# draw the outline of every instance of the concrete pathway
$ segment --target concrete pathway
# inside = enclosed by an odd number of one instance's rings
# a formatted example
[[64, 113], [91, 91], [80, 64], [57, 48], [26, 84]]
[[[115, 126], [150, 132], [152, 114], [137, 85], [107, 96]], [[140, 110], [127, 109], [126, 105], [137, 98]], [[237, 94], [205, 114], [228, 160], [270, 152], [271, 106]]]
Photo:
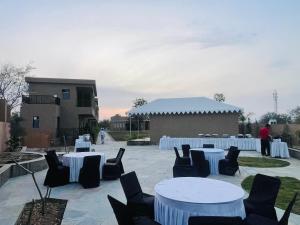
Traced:
[[[80, 184], [74, 183], [60, 187], [54, 188], [51, 195], [55, 198], [69, 199], [62, 224], [67, 225], [116, 225], [117, 223], [112, 210], [107, 199], [108, 194], [126, 203], [126, 199], [121, 186], [119, 180], [111, 181], [101, 181], [100, 187], [92, 189], [83, 189]], [[144, 192], [153, 194], [155, 184], [164, 179], [172, 178], [172, 167], [174, 163], [175, 156], [173, 151], [160, 151], [157, 146], [126, 146], [126, 142], [116, 142], [106, 133], [105, 143], [91, 146], [94, 150], [104, 152], [107, 158], [116, 157], [119, 147], [124, 147], [126, 151], [122, 160], [126, 173], [135, 170], [137, 174]], [[24, 204], [39, 197], [38, 193], [33, 183], [31, 176], [27, 175], [11, 179], [0, 188], [0, 225], [13, 225], [22, 209]], [[299, 171], [300, 165], [300, 160], [290, 159], [291, 166], [283, 168], [273, 168], [265, 169], [241, 167], [241, 174], [237, 173], [235, 177], [225, 176], [210, 176], [210, 178], [227, 181], [234, 184], [239, 185], [243, 179], [249, 175], [260, 173], [279, 176], [291, 176], [300, 179], [300, 175]], [[37, 181], [45, 194], [46, 189], [43, 185], [46, 170], [36, 173]], [[300, 225], [300, 216], [292, 214], [290, 220], [290, 225]], [[257, 152], [250, 152], [241, 152], [241, 156], [257, 156]], [[278, 210], [278, 216], [281, 218], [282, 210]]]

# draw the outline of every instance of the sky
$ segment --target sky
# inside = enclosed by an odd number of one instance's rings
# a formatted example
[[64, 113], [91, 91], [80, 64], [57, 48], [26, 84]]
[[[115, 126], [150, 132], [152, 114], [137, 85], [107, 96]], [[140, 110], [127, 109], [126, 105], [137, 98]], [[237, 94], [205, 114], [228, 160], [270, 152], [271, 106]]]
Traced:
[[257, 119], [265, 113], [274, 111], [274, 104], [272, 94], [275, 89], [278, 93], [278, 113], [286, 113], [300, 104], [300, 65], [299, 61], [300, 43], [300, 0], [253, 0], [249, 1], [231, 0], [188, 0], [184, 1], [170, 0], [122, 0], [98, 1], [30, 0], [23, 1], [11, 0], [0, 0], [0, 64], [9, 63], [20, 67], [30, 63], [36, 68], [30, 75], [37, 77], [96, 79], [100, 110], [100, 120], [106, 119], [117, 113], [124, 115], [132, 106], [135, 98], [144, 98], [149, 101], [161, 98], [206, 96], [212, 98], [215, 93], [223, 93], [226, 98], [226, 103], [235, 105], [244, 109], [245, 113], [253, 113], [253, 119]]

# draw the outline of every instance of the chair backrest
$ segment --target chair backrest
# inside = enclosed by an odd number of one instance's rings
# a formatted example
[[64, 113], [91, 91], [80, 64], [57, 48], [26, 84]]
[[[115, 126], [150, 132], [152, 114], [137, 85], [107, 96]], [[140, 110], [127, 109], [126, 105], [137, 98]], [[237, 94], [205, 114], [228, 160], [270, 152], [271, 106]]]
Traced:
[[286, 209], [284, 213], [284, 214], [280, 220], [278, 225], [288, 225], [288, 222], [291, 211], [296, 201], [298, 193], [295, 193], [293, 198]]
[[179, 159], [180, 157], [177, 147], [174, 147], [175, 155], [176, 153], [176, 158]]
[[97, 155], [93, 156], [85, 156], [83, 162], [83, 167], [81, 167], [85, 170], [90, 171], [94, 171], [92, 170], [97, 169], [99, 170], [100, 165], [101, 157], [100, 155]]
[[205, 162], [205, 156], [203, 151], [191, 151], [191, 155], [193, 163], [193, 166], [199, 166], [201, 165], [204, 160]]
[[214, 148], [214, 144], [203, 144], [203, 148]]
[[239, 217], [224, 217], [206, 216], [193, 216], [189, 218], [188, 225], [242, 225], [243, 223], [242, 219]]
[[133, 221], [129, 210], [128, 209], [126, 205], [114, 198], [109, 195], [108, 194], [108, 199], [113, 210], [115, 215], [118, 222], [118, 225], [133, 225]]
[[127, 199], [128, 200], [129, 200], [140, 194], [142, 194], [142, 190], [136, 174], [135, 171], [133, 171], [123, 175], [120, 177], [120, 181], [126, 197]]
[[118, 154], [116, 158], [116, 164], [120, 163], [121, 160], [125, 152], [125, 149], [124, 148], [120, 148]]
[[90, 150], [91, 149], [87, 147], [83, 147], [81, 148], [76, 148], [76, 152], [89, 152]]
[[277, 178], [261, 174], [257, 174], [254, 178], [252, 186], [249, 195], [249, 201], [258, 202], [275, 206], [275, 203], [280, 186], [281, 182], [279, 178]]
[[190, 145], [188, 144], [183, 144], [182, 146], [183, 156], [185, 157], [189, 157]]
[[59, 165], [57, 163], [55, 159], [55, 156], [52, 154], [46, 154], [45, 157], [50, 171], [51, 170], [57, 170]]
[[55, 150], [50, 150], [46, 151], [47, 155], [52, 155], [57, 165], [59, 164], [59, 160]]
[[125, 152], [125, 149], [124, 148], [120, 148], [116, 157], [116, 158], [121, 157], [119, 156], [124, 153], [122, 153], [124, 149]]
[[240, 151], [239, 149], [238, 151], [238, 148], [234, 146], [231, 146], [229, 149], [228, 154], [227, 152], [226, 159], [227, 159], [231, 161], [237, 161]]

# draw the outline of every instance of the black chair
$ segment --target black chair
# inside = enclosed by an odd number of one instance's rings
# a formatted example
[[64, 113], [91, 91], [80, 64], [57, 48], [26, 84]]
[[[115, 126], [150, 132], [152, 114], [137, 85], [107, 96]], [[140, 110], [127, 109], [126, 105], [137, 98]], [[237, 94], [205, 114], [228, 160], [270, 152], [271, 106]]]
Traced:
[[122, 150], [120, 154], [118, 154], [115, 161], [113, 162], [109, 162], [105, 163], [103, 167], [103, 171], [102, 176], [103, 174], [103, 179], [107, 180], [111, 180], [120, 178], [121, 175], [123, 170], [122, 166], [121, 166], [122, 164], [120, 163], [122, 158], [125, 151], [125, 150], [126, 149]]
[[90, 150], [91, 149], [87, 147], [83, 147], [81, 148], [76, 148], [76, 152], [89, 152]]
[[214, 144], [203, 144], [203, 148], [214, 148]]
[[127, 204], [129, 208], [135, 216], [147, 216], [153, 219], [154, 217], [154, 196], [149, 194], [143, 193], [139, 182], [135, 172], [133, 170], [132, 172], [122, 175], [120, 179], [121, 184], [125, 194], [127, 200]]
[[190, 145], [188, 144], [184, 144], [182, 145], [183, 157], [189, 157], [190, 155]]
[[176, 156], [175, 165], [191, 165], [191, 162], [190, 157], [180, 157], [178, 150], [175, 146], [174, 149]]
[[80, 170], [79, 179], [79, 183], [85, 188], [91, 188], [98, 187], [100, 184], [100, 173], [99, 169], [100, 165], [101, 157], [100, 155], [98, 156], [86, 156], [84, 157], [83, 166]]
[[197, 170], [194, 166], [186, 164], [175, 164], [173, 167], [173, 177], [197, 177], [198, 175]]
[[291, 211], [295, 203], [297, 196], [298, 192], [297, 194], [296, 192], [293, 198], [286, 209], [282, 217], [279, 221], [275, 220], [266, 217], [260, 216], [262, 215], [250, 214], [250, 215], [246, 217], [245, 222], [246, 225], [261, 225], [259, 224], [266, 225], [288, 225], [288, 222]]
[[196, 171], [197, 176], [202, 177], [206, 177], [210, 174], [209, 161], [205, 159], [205, 156], [203, 151], [191, 151], [192, 160], [193, 164], [193, 168], [194, 166]]
[[45, 157], [49, 167], [44, 181], [44, 185], [53, 188], [51, 187], [55, 187], [65, 185], [69, 183], [69, 173], [70, 175], [69, 167], [63, 166], [57, 163], [57, 161], [54, 155], [50, 153], [50, 154], [45, 155]]
[[[242, 225], [243, 223], [243, 219], [242, 221], [241, 217], [227, 217], [203, 216], [191, 216], [193, 217], [189, 217], [188, 225]], [[257, 225], [259, 225], [258, 223]]]
[[126, 205], [114, 198], [108, 195], [108, 199], [112, 207], [118, 223], [118, 225], [160, 225], [160, 224], [146, 217], [133, 217], [130, 211]]
[[61, 165], [62, 165], [62, 163], [59, 159], [58, 155], [57, 155], [55, 150], [50, 150], [46, 151], [47, 156], [48, 155], [52, 155], [54, 159], [56, 164]]
[[237, 160], [240, 152], [237, 147], [231, 146], [229, 150], [225, 159], [219, 160], [219, 164], [218, 165], [219, 169], [219, 173], [222, 174], [227, 175], [234, 176], [237, 170], [239, 170], [239, 165]]
[[280, 186], [281, 182], [279, 178], [271, 177], [266, 175], [258, 174], [254, 177], [254, 178], [250, 193], [248, 198], [244, 200], [244, 204], [246, 213], [247, 216], [251, 214], [255, 214], [269, 218], [277, 221], [277, 217], [276, 212], [274, 207], [277, 196]]
[[[115, 158], [111, 158], [106, 160], [107, 163], [114, 163], [116, 162], [118, 157], [119, 157], [123, 158], [122, 157], [125, 152], [125, 149], [124, 148], [120, 148], [116, 157]], [[124, 168], [121, 160], [120, 159], [119, 165], [121, 170], [121, 174], [125, 173], [124, 172]]]

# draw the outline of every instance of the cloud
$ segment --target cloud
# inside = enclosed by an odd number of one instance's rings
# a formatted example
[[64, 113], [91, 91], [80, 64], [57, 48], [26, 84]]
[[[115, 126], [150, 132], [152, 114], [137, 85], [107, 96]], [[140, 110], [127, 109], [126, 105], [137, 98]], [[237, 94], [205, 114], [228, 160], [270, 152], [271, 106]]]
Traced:
[[242, 44], [248, 44], [254, 41], [257, 36], [257, 33], [238, 32], [228, 31], [216, 28], [206, 32], [193, 32], [189, 34], [185, 34], [177, 33], [173, 34], [153, 35], [148, 36], [148, 39], [139, 41], [132, 44], [136, 47], [131, 48], [129, 52], [133, 54], [146, 51], [152, 51], [159, 50], [165, 48], [170, 48], [177, 47], [185, 45], [192, 45], [198, 49], [203, 49]]

